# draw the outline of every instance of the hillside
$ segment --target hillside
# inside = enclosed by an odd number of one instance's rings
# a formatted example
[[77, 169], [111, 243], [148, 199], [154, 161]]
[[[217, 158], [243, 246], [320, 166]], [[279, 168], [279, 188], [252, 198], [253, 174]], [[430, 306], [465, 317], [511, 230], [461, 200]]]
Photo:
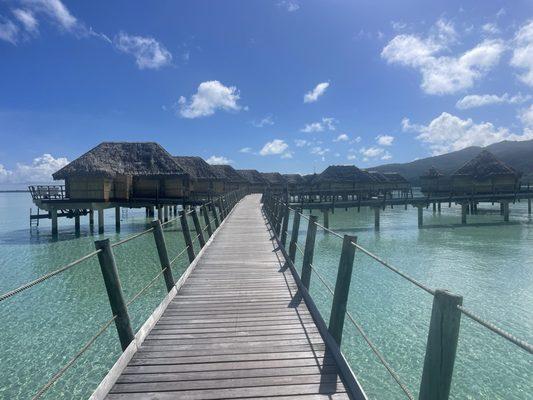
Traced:
[[517, 170], [524, 174], [523, 180], [531, 180], [533, 183], [533, 140], [527, 141], [504, 141], [490, 145], [484, 148], [476, 146], [470, 147], [457, 151], [437, 156], [430, 157], [413, 161], [408, 163], [397, 163], [378, 166], [372, 169], [384, 172], [387, 171], [392, 171], [400, 173], [412, 183], [417, 185], [420, 176], [433, 166], [445, 174], [451, 174], [465, 163], [477, 155], [483, 149], [487, 149], [497, 157]]

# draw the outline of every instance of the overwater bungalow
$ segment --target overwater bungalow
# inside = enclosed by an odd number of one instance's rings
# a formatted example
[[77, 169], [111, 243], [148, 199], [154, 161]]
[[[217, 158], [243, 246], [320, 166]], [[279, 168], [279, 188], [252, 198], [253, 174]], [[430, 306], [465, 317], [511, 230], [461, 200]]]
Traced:
[[263, 178], [267, 181], [268, 187], [272, 192], [277, 193], [281, 193], [287, 189], [287, 182], [285, 178], [281, 174], [277, 172], [267, 172], [265, 173], [260, 173]]
[[146, 198], [181, 198], [188, 195], [188, 189], [189, 175], [173, 158], [165, 149], [155, 142], [103, 142], [68, 164], [52, 175], [54, 180], [65, 180], [64, 198], [72, 200], [94, 202], [125, 201]]
[[319, 175], [315, 173], [312, 174], [307, 174], [302, 176], [303, 182], [303, 190], [308, 190], [315, 189], [317, 184], [316, 183], [316, 179]]
[[241, 189], [246, 188], [249, 182], [239, 174], [232, 166], [228, 165], [220, 165], [211, 165], [212, 168], [216, 170], [219, 174], [223, 176], [224, 184], [224, 191], [228, 192]]
[[194, 156], [173, 156], [176, 163], [190, 176], [189, 187], [191, 196], [196, 197], [208, 197], [214, 195], [224, 193], [224, 176], [216, 170], [204, 160], [200, 157]]
[[384, 174], [378, 171], [368, 170], [362, 171], [367, 173], [373, 181], [372, 190], [375, 193], [379, 195], [385, 195], [389, 192], [393, 190], [392, 185], [394, 184]]
[[431, 167], [424, 175], [420, 176], [420, 181], [421, 189], [422, 193], [426, 195], [437, 194], [443, 194], [450, 193], [451, 189], [450, 178], [446, 176], [434, 167]]
[[265, 191], [268, 186], [268, 183], [263, 177], [257, 170], [249, 169], [240, 169], [236, 172], [248, 181], [248, 188], [251, 193], [261, 193]]
[[403, 176], [397, 172], [384, 172], [383, 175], [388, 179], [389, 183], [389, 187], [391, 191], [397, 191], [402, 194], [406, 194], [411, 192], [411, 185], [409, 181]]
[[480, 154], [468, 162], [451, 175], [451, 180], [452, 190], [454, 194], [477, 194], [515, 192], [519, 189], [521, 174], [508, 165], [496, 158], [493, 154], [484, 149]]
[[283, 177], [287, 183], [287, 187], [290, 193], [291, 192], [296, 192], [305, 188], [305, 179], [299, 174], [282, 174]]
[[372, 178], [366, 173], [353, 165], [333, 165], [328, 167], [314, 179], [314, 186], [321, 190], [333, 191], [354, 190], [369, 193], [374, 182]]

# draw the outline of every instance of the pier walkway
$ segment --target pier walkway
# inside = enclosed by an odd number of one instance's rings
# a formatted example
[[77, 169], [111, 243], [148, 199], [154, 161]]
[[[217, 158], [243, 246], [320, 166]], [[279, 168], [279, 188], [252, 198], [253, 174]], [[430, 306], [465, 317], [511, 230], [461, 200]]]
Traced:
[[110, 390], [107, 399], [177, 399], [262, 398], [340, 399], [349, 398], [333, 358], [327, 354], [325, 343], [308, 309], [298, 293], [298, 288], [289, 269], [284, 266], [285, 261], [272, 238], [260, 205], [260, 195], [248, 195], [235, 207], [199, 260], [195, 268]]

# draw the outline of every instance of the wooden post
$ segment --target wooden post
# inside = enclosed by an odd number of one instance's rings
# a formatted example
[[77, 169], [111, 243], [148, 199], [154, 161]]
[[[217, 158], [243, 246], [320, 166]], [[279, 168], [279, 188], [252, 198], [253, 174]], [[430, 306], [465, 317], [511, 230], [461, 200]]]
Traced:
[[314, 253], [315, 240], [317, 227], [316, 223], [317, 221], [317, 216], [310, 215], [309, 220], [303, 260], [301, 280], [304, 286], [308, 289], [310, 284], [311, 274], [311, 267], [313, 259]]
[[196, 207], [193, 207], [191, 216], [192, 214], [193, 223], [195, 227], [196, 235], [197, 235], [199, 240], [200, 248], [203, 248], [205, 245], [205, 240], [203, 234], [203, 233], [196, 209]]
[[164, 271], [163, 274], [166, 286], [168, 292], [170, 292], [174, 286], [174, 280], [172, 274], [170, 262], [168, 257], [168, 253], [161, 223], [158, 219], [154, 221], [152, 221], [151, 225], [154, 230], [153, 232], [162, 270]]
[[418, 211], [418, 228], [422, 228], [423, 226], [423, 207], [422, 205], [418, 205], [417, 207]]
[[219, 197], [218, 202], [219, 207], [220, 219], [221, 221], [225, 219], [226, 215], [223, 202], [222, 197]]
[[203, 214], [205, 223], [207, 227], [207, 231], [210, 238], [212, 236], [213, 232], [209, 218], [207, 206], [205, 204], [201, 206], [203, 211], [202, 214]]
[[95, 241], [95, 249], [100, 250], [98, 257], [105, 285], [113, 315], [116, 316], [115, 320], [115, 324], [123, 352], [134, 339], [134, 335], [122, 289], [115, 261], [109, 239]]
[[284, 248], [286, 247], [286, 243], [288, 226], [288, 222], [290, 214], [290, 210], [288, 205], [284, 207], [284, 212], [282, 228], [281, 235], [281, 242]]
[[329, 323], [328, 329], [338, 345], [341, 345], [342, 336], [349, 292], [352, 275], [355, 251], [355, 247], [352, 243], [357, 243], [357, 237], [348, 235], [344, 235], [343, 243], [337, 276]]
[[116, 207], [115, 208], [115, 219], [116, 231], [119, 232], [120, 230], [120, 223], [121, 225], [120, 216], [120, 207], [118, 206]]
[[433, 202], [432, 209], [434, 214], [435, 212], [436, 214], [436, 202]]
[[186, 246], [187, 246], [187, 250], [189, 261], [191, 262], [195, 259], [195, 255], [194, 251], [193, 242], [192, 243], [186, 212], [184, 208], [181, 213], [180, 218], [183, 234]]
[[278, 236], [280, 235], [281, 231], [282, 222], [283, 216], [283, 206], [281, 201], [279, 201], [279, 203], [277, 211], [277, 216], [275, 226], [275, 231]]
[[375, 225], [375, 229], [378, 230], [380, 229], [380, 208], [378, 207], [374, 207]]
[[157, 208], [157, 219], [162, 222], [163, 222], [163, 215], [162, 206], [158, 205]]
[[104, 232], [104, 209], [98, 209], [98, 232], [99, 234], [103, 234]]
[[289, 246], [289, 256], [290, 260], [294, 263], [295, 261], [295, 257], [297, 248], [296, 247], [298, 239], [299, 232], [300, 218], [300, 213], [297, 211], [295, 211], [293, 219], [293, 225], [291, 234], [291, 238]]
[[219, 220], [217, 214], [216, 207], [214, 203], [213, 202], [211, 206], [212, 210], [212, 213], [215, 224], [215, 229], [219, 227]]
[[531, 198], [528, 198], [528, 215], [531, 215], [532, 207], [532, 202]]
[[91, 208], [89, 211], [89, 225], [91, 232], [94, 228], [94, 210]]
[[438, 202], [438, 212], [440, 215], [441, 211], [441, 202]]
[[457, 295], [452, 294], [444, 290], [436, 290], [434, 296], [431, 318], [419, 395], [419, 400], [446, 400], [449, 396], [458, 340], [460, 325], [461, 313], [457, 306], [462, 304], [462, 297]]
[[52, 231], [52, 235], [56, 236], [58, 233], [58, 223], [57, 208], [56, 210], [55, 208], [50, 211], [51, 219], [51, 223], [52, 227], [51, 229]]
[[165, 205], [164, 207], [163, 205], [164, 213], [164, 222], [168, 222], [169, 218], [169, 206]]
[[467, 224], [467, 215], [468, 203], [462, 203], [461, 206], [461, 222], [463, 225]]
[[80, 233], [80, 217], [78, 213], [74, 218], [75, 226], [75, 233], [78, 234]]
[[509, 215], [510, 213], [509, 202], [505, 202], [503, 203], [504, 207], [504, 220], [505, 222], [509, 222]]
[[[323, 211], [323, 215], [324, 227], [328, 229], [329, 229], [329, 211], [328, 209], [324, 209]], [[325, 231], [325, 233], [328, 233], [328, 231]]]

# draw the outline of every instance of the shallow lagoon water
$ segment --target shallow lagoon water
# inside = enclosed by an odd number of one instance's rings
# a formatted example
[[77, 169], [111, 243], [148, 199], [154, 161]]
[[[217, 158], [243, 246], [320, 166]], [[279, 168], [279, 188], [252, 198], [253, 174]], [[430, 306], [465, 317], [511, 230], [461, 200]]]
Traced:
[[[416, 209], [399, 207], [381, 212], [381, 231], [374, 232], [372, 210], [337, 210], [330, 217], [330, 224], [337, 232], [357, 235], [360, 244], [432, 288], [445, 288], [463, 296], [466, 307], [524, 339], [533, 342], [533, 253], [531, 223], [525, 203], [511, 205], [511, 223], [504, 224], [496, 206], [483, 205], [479, 215], [470, 216], [467, 227], [460, 225], [460, 209], [444, 206], [440, 215], [424, 210], [425, 228], [418, 230]], [[99, 330], [111, 315], [98, 263], [95, 257], [1, 304], [0, 351], [1, 374], [0, 399], [28, 399]], [[431, 307], [431, 296], [357, 251], [350, 295], [349, 308], [378, 348], [416, 396], [420, 379]], [[18, 286], [94, 250], [94, 242], [100, 235], [89, 232], [87, 218], [82, 218], [82, 231], [79, 237], [74, 236], [73, 221], [61, 219], [58, 239], [51, 238], [49, 221], [43, 221], [38, 229], [29, 229], [29, 209], [32, 205], [28, 193], [0, 193], [0, 294]], [[530, 355], [463, 316], [452, 390], [453, 399], [525, 399], [533, 393], [533, 371]], [[45, 398], [86, 399], [121, 353], [114, 326], [111, 327], [51, 390]], [[348, 320], [345, 326], [343, 350], [371, 399], [402, 399], [403, 394]], [[130, 299], [160, 271], [154, 240], [148, 235], [117, 248], [115, 254], [126, 299]], [[318, 231], [314, 266], [334, 285], [341, 244], [339, 238]], [[136, 331], [165, 295], [162, 279], [130, 306], [130, 312]], [[144, 212], [131, 210], [123, 215], [121, 234], [114, 233], [114, 210], [106, 213], [106, 236], [114, 241], [147, 228]], [[318, 280], [312, 277], [311, 290], [327, 321], [332, 299]], [[171, 257], [184, 247], [178, 227], [174, 225], [164, 230]], [[172, 268], [176, 279], [187, 266], [186, 255]], [[305, 219], [299, 233], [301, 246], [305, 237]]]

